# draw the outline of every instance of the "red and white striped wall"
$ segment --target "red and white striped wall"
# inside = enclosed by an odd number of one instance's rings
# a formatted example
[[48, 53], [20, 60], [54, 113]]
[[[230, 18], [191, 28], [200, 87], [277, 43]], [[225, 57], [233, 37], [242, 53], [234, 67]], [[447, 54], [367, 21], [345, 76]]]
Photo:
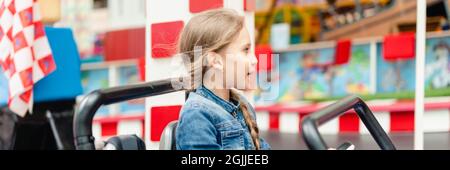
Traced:
[[[299, 125], [303, 117], [327, 105], [331, 104], [331, 102], [325, 102], [327, 103], [307, 104], [296, 104], [295, 106], [277, 105], [264, 106], [256, 107], [258, 118], [258, 124], [261, 130], [278, 131], [284, 133], [298, 133], [302, 130]], [[379, 100], [367, 102], [374, 115], [386, 132], [410, 132], [414, 131], [414, 101]], [[426, 111], [424, 117], [424, 132], [446, 132], [450, 131], [450, 98], [434, 98], [432, 99], [427, 99], [425, 106]], [[367, 134], [368, 131], [355, 112], [348, 112], [342, 116], [327, 123], [319, 128], [322, 134], [326, 134], [347, 133], [345, 132]]]
[[[146, 81], [152, 81], [164, 79], [172, 77], [177, 77], [185, 73], [180, 59], [175, 56], [178, 37], [180, 32], [191, 17], [197, 13], [210, 9], [219, 8], [231, 8], [243, 14], [246, 18], [247, 27], [253, 40], [254, 34], [254, 18], [252, 10], [254, 9], [254, 0], [163, 0], [146, 0], [147, 11], [146, 28], [146, 52], [145, 71]], [[167, 123], [178, 118], [178, 112], [174, 112], [185, 102], [185, 96], [184, 92], [177, 92], [175, 93], [147, 98], [146, 101], [146, 111], [143, 131], [150, 133], [144, 136], [147, 145], [147, 149], [154, 149], [158, 148], [159, 135]], [[117, 129], [121, 128], [126, 129], [127, 125], [118, 126], [117, 124]]]
[[[170, 121], [178, 119], [178, 115], [181, 105], [175, 105], [173, 106], [158, 106], [152, 107], [151, 114], [151, 132], [148, 134], [144, 127], [146, 119], [144, 115], [119, 116], [102, 118], [100, 117], [94, 119], [93, 134], [98, 139], [106, 139], [111, 136], [126, 134], [135, 134], [141, 137], [150, 138], [157, 147], [163, 129]], [[333, 102], [323, 102], [325, 103], [307, 104], [283, 105], [278, 105], [256, 106], [257, 114], [257, 122], [261, 131], [274, 131], [282, 133], [301, 133], [300, 124], [301, 120], [304, 116], [332, 103]], [[388, 132], [392, 133], [401, 132], [410, 132], [414, 131], [414, 101], [379, 100], [366, 102], [373, 112], [376, 118], [384, 129]], [[425, 132], [450, 132], [450, 98], [446, 98], [438, 98], [426, 99], [424, 121], [424, 128]], [[368, 132], [355, 113], [349, 113], [330, 122], [319, 128], [322, 134], [353, 133], [367, 134]]]
[[144, 121], [144, 114], [129, 116], [119, 116], [119, 115], [111, 117], [98, 117], [94, 118], [92, 130], [93, 130], [93, 136], [98, 140], [106, 140], [110, 137], [118, 135], [134, 134], [142, 138], [145, 134]]

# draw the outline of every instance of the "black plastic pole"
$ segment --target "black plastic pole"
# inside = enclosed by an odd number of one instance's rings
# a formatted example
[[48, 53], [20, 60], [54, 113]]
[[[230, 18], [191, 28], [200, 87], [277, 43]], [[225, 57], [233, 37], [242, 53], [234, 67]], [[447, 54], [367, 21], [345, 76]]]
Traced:
[[318, 111], [311, 114], [304, 118], [302, 122], [302, 135], [307, 145], [310, 149], [317, 150], [324, 150], [329, 149], [319, 132], [318, 127], [331, 120], [338, 117], [343, 114], [347, 111], [353, 108], [381, 149], [386, 150], [394, 150], [396, 149], [394, 145], [384, 130], [378, 122], [369, 108], [359, 97], [355, 95], [351, 95], [344, 98], [335, 103], [328, 106]]
[[119, 87], [116, 87], [99, 90], [94, 91], [87, 95], [81, 102], [74, 116], [74, 135], [75, 145], [77, 150], [95, 150], [94, 138], [92, 135], [92, 124], [93, 118], [96, 112], [100, 106], [105, 105], [121, 102], [134, 99], [164, 94], [182, 90], [182, 89], [176, 87], [182, 87], [180, 81], [171, 81], [175, 79], [167, 79], [163, 80]]

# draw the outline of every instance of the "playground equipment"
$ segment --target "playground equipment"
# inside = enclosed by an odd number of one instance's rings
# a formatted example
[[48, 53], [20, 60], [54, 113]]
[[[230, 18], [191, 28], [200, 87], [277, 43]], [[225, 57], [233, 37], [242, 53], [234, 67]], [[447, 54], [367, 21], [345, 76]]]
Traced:
[[[95, 91], [86, 96], [81, 103], [74, 117], [74, 137], [76, 149], [81, 150], [90, 150], [99, 149], [95, 144], [95, 139], [92, 134], [92, 121], [95, 114], [100, 106], [116, 103], [139, 98], [160, 95], [178, 91], [183, 89], [175, 87], [181, 87], [177, 82], [172, 79], [163, 80], [139, 84], [105, 89]], [[394, 150], [395, 147], [370, 110], [364, 102], [359, 97], [353, 96], [349, 96], [331, 105], [312, 114], [303, 121], [303, 132], [304, 138], [310, 149], [326, 149], [328, 148], [319, 133], [317, 126], [322, 124], [345, 113], [349, 109], [354, 108], [374, 138], [382, 149], [390, 150]], [[138, 150], [143, 150], [143, 142], [138, 137], [126, 135], [126, 136], [113, 137], [106, 142], [106, 146], [101, 146], [99, 148], [121, 150], [121, 149]], [[175, 150], [175, 133], [177, 122], [173, 121], [167, 125], [163, 133], [159, 149], [170, 150]], [[337, 148], [340, 149], [349, 149], [353, 145], [350, 143], [345, 143]]]

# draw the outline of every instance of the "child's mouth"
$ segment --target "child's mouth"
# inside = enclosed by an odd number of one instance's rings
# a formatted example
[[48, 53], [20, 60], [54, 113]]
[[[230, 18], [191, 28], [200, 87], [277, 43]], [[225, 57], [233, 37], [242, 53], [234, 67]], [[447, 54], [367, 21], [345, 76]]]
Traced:
[[253, 74], [254, 74], [255, 71], [250, 71], [246, 74], [249, 76]]

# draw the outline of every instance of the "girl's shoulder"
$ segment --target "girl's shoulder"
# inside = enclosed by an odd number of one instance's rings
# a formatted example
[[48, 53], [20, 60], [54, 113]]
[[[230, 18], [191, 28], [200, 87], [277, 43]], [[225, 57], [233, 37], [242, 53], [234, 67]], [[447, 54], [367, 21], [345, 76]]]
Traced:
[[212, 101], [200, 95], [193, 92], [190, 92], [188, 98], [185, 103], [182, 107], [180, 115], [180, 119], [182, 119], [186, 117], [199, 117], [197, 116], [205, 117], [210, 120], [214, 122], [217, 120], [221, 119], [221, 115], [228, 115], [226, 111], [220, 106]]

